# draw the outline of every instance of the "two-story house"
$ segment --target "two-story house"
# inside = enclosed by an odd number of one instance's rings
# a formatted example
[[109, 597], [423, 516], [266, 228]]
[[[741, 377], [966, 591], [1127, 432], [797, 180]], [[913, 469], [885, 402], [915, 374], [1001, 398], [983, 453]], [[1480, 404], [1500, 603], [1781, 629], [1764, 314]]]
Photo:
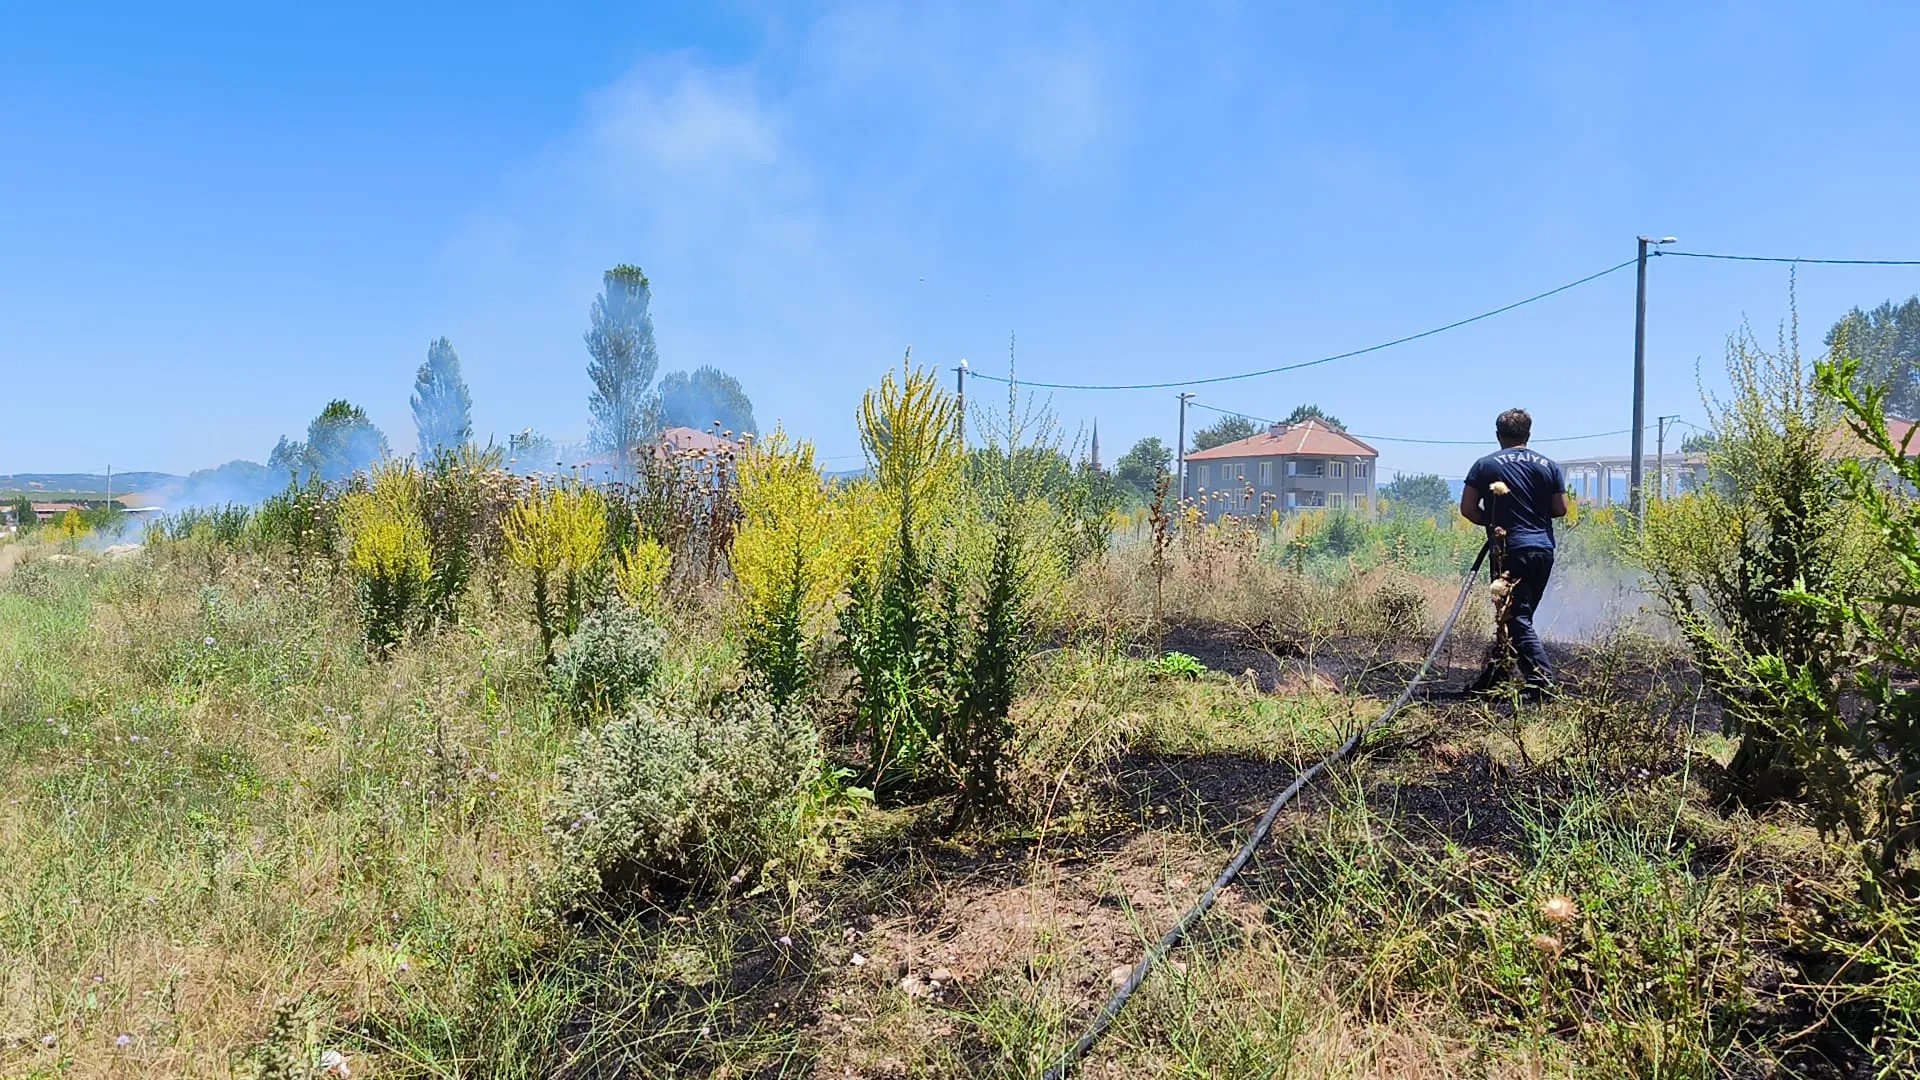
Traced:
[[1187, 454], [1182, 496], [1196, 500], [1209, 521], [1227, 514], [1242, 516], [1273, 510], [1289, 512], [1304, 509], [1349, 509], [1365, 513], [1374, 509], [1377, 450], [1324, 422], [1310, 419], [1291, 425], [1275, 425], [1266, 432], [1202, 451]]

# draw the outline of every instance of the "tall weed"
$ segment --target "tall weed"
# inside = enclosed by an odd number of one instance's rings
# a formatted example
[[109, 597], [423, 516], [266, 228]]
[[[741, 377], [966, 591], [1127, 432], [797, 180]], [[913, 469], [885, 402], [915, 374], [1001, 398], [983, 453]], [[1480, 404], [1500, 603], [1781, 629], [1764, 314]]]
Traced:
[[[1679, 498], [1652, 502], [1631, 548], [1689, 644], [1709, 684], [1726, 706], [1728, 732], [1741, 738], [1728, 772], [1748, 797], [1762, 802], [1797, 795], [1806, 788], [1808, 760], [1800, 748], [1820, 739], [1821, 718], [1837, 708], [1844, 668], [1838, 622], [1824, 611], [1786, 599], [1788, 589], [1848, 593], [1866, 580], [1870, 556], [1859, 512], [1843, 493], [1842, 473], [1829, 445], [1838, 423], [1836, 406], [1813, 387], [1794, 335], [1783, 329], [1778, 350], [1764, 350], [1746, 329], [1730, 338], [1727, 358], [1730, 398], [1708, 403], [1716, 441], [1709, 458], [1710, 485]], [[1803, 692], [1787, 699], [1774, 695], [1753, 665], [1776, 662], [1801, 674]]]
[[340, 500], [340, 516], [348, 547], [346, 565], [358, 585], [367, 647], [376, 651], [387, 650], [400, 643], [417, 624], [432, 596], [433, 566], [431, 538], [422, 511], [422, 478], [409, 462], [395, 461], [375, 467], [365, 488], [348, 491]]
[[575, 631], [585, 613], [600, 595], [605, 567], [607, 516], [605, 500], [595, 488], [573, 482], [536, 483], [507, 515], [505, 528], [506, 552], [509, 563], [528, 574], [533, 614], [540, 634], [543, 654], [549, 664], [554, 660], [556, 640]]

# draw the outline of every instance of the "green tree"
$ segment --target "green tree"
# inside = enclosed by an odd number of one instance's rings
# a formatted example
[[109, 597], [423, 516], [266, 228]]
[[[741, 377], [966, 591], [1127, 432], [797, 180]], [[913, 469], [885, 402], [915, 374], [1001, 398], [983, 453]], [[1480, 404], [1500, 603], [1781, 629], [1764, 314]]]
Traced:
[[313, 477], [328, 482], [338, 482], [369, 468], [387, 456], [388, 444], [384, 435], [372, 424], [364, 410], [342, 399], [335, 399], [309, 424], [306, 442], [295, 442], [282, 436], [269, 458], [268, 469], [287, 472], [296, 484]]
[[14, 519], [20, 531], [24, 532], [33, 528], [38, 524], [38, 520], [33, 511], [31, 502], [26, 496], [16, 496], [11, 502]]
[[679, 427], [703, 429], [717, 422], [722, 429], [738, 435], [757, 432], [752, 403], [736, 378], [712, 366], [703, 366], [691, 372], [673, 372], [662, 378], [656, 398], [656, 429]]
[[429, 461], [443, 451], [464, 445], [471, 439], [471, 400], [458, 357], [448, 338], [441, 337], [429, 345], [426, 359], [418, 370], [410, 402], [419, 440], [419, 452], [422, 461]]
[[1436, 516], [1446, 513], [1455, 502], [1450, 484], [1440, 475], [1432, 473], [1407, 474], [1403, 473], [1395, 476], [1394, 480], [1380, 488], [1379, 494], [1387, 503], [1393, 513], [1415, 516]]
[[171, 498], [175, 506], [203, 506], [229, 504], [251, 505], [260, 502], [286, 486], [287, 476], [284, 468], [278, 471], [248, 460], [235, 460], [214, 468], [197, 470], [189, 474], [179, 492]]
[[1155, 486], [1160, 477], [1170, 475], [1174, 454], [1158, 437], [1148, 437], [1140, 440], [1116, 462], [1113, 474], [1114, 481], [1124, 493], [1144, 503], [1152, 500]]
[[1344, 431], [1346, 426], [1338, 419], [1328, 414], [1317, 405], [1308, 403], [1297, 406], [1281, 423], [1289, 425], [1302, 422], [1310, 419], [1317, 420], [1326, 427]]
[[1855, 375], [1857, 389], [1877, 388], [1885, 390], [1884, 409], [1888, 414], [1904, 418], [1920, 418], [1920, 295], [1895, 306], [1890, 300], [1866, 313], [1855, 307], [1832, 327], [1824, 342], [1830, 349], [1844, 342], [1847, 354], [1860, 360]]
[[1210, 426], [1196, 430], [1191, 437], [1190, 452], [1202, 451], [1252, 436], [1259, 429], [1253, 420], [1238, 415], [1226, 415]]
[[590, 355], [588, 373], [594, 388], [590, 397], [591, 441], [595, 448], [613, 456], [619, 476], [630, 475], [633, 446], [647, 436], [649, 401], [647, 391], [659, 364], [650, 312], [650, 283], [639, 267], [621, 263], [603, 275], [603, 290], [590, 309], [591, 327], [583, 336]]
[[1684, 454], [1711, 454], [1717, 447], [1717, 440], [1712, 433], [1703, 431], [1687, 435], [1681, 442], [1680, 451]]

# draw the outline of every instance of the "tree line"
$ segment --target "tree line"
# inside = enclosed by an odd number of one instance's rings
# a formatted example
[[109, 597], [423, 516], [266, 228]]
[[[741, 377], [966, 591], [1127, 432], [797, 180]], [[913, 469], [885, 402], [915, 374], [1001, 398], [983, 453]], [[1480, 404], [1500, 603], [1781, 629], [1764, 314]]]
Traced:
[[[672, 428], [718, 429], [735, 437], [759, 432], [752, 402], [737, 377], [709, 364], [668, 373], [655, 382], [660, 362], [651, 315], [651, 283], [640, 267], [623, 263], [604, 273], [601, 291], [592, 302], [583, 339], [587, 353], [589, 435], [585, 447], [564, 447], [530, 428], [509, 436], [505, 449], [527, 471], [581, 451], [603, 457], [618, 474], [630, 473], [633, 449]], [[329, 401], [307, 426], [304, 438], [280, 437], [263, 465], [242, 459], [190, 474], [182, 502], [255, 502], [289, 483], [340, 482], [394, 454], [391, 442], [361, 406], [342, 398]], [[417, 456], [424, 461], [474, 442], [472, 399], [454, 343], [444, 336], [429, 343], [410, 396]]]

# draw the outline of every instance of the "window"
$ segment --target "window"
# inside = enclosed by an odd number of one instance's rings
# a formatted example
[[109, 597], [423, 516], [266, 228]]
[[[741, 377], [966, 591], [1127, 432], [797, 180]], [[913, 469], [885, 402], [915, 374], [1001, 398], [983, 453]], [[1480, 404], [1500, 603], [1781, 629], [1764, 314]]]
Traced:
[[1261, 461], [1258, 466], [1258, 482], [1263, 487], [1269, 487], [1273, 484], [1272, 465], [1271, 461]]
[[1286, 504], [1289, 509], [1293, 509], [1297, 507], [1298, 503], [1297, 501], [1298, 493], [1293, 491], [1286, 492]]
[[1298, 462], [1294, 460], [1290, 459], [1286, 462], [1286, 475], [1291, 477], [1298, 475]]
[[1364, 461], [1359, 461], [1354, 464], [1354, 470], [1353, 474], [1355, 478], [1366, 478], [1368, 474], [1369, 464]]
[[1331, 477], [1339, 479], [1344, 478], [1345, 470], [1345, 463], [1336, 461], [1331, 463]]
[[1368, 507], [1368, 497], [1363, 494], [1355, 494], [1352, 499], [1352, 505], [1356, 510], [1365, 511]]
[[1206, 464], [1199, 465], [1197, 480], [1198, 486], [1204, 490], [1210, 487], [1209, 480], [1210, 466]]
[[1330, 506], [1334, 508], [1341, 508], [1343, 504], [1343, 495], [1340, 493], [1332, 493], [1330, 496]]

